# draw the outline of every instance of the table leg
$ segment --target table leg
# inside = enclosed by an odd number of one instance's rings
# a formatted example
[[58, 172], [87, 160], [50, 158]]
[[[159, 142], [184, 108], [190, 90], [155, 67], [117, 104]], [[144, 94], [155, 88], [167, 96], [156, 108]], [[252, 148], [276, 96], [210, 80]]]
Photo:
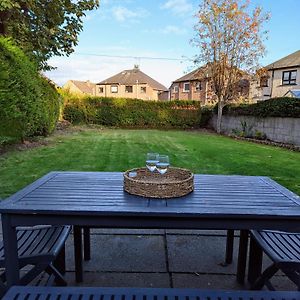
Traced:
[[248, 241], [248, 237], [249, 233], [248, 230], [241, 230], [240, 232], [239, 251], [238, 257], [237, 274], [237, 281], [239, 284], [243, 284], [244, 282], [246, 267], [247, 255]]
[[82, 242], [81, 227], [77, 226], [74, 226], [74, 231], [73, 229], [74, 235], [74, 242], [75, 270], [75, 274], [76, 282], [78, 282], [78, 283], [83, 281], [83, 266], [82, 247]]
[[248, 273], [248, 280], [251, 284], [251, 286], [260, 275], [261, 275], [262, 265], [263, 252], [261, 248], [254, 238], [252, 237], [251, 236], [250, 243], [250, 252], [249, 256]]
[[225, 261], [225, 265], [231, 264], [232, 262], [233, 255], [234, 237], [234, 230], [227, 230], [226, 243], [226, 248]]
[[83, 230], [84, 246], [84, 259], [85, 261], [89, 261], [91, 258], [91, 250], [90, 241], [90, 228], [88, 227], [84, 227]]
[[3, 237], [4, 247], [5, 265], [5, 269], [7, 281], [7, 287], [11, 287], [13, 285], [17, 285], [20, 279], [19, 268], [19, 264], [17, 246], [17, 235], [16, 228], [12, 226], [11, 221], [11, 216], [7, 214], [2, 214], [2, 219]]

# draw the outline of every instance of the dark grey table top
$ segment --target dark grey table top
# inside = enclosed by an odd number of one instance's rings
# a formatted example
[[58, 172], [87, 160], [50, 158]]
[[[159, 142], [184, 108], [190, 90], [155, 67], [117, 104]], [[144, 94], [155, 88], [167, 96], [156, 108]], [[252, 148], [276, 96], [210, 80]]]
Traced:
[[300, 220], [300, 200], [298, 196], [267, 177], [224, 175], [195, 175], [195, 191], [184, 197], [165, 200], [151, 199], [130, 195], [123, 191], [123, 175], [119, 172], [51, 172], [7, 199], [0, 204], [0, 212], [12, 214], [33, 214], [42, 213], [60, 215], [83, 215], [106, 216], [113, 215], [164, 216], [187, 217], [212, 216], [243, 217], [255, 216], [259, 218], [271, 218], [282, 217], [286, 219]]

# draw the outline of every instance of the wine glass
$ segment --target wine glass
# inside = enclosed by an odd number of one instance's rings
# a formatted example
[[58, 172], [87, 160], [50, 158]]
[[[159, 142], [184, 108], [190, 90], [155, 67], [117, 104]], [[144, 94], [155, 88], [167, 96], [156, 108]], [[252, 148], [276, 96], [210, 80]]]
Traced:
[[150, 172], [154, 172], [156, 168], [156, 164], [158, 163], [158, 159], [159, 155], [158, 153], [147, 153], [146, 164], [146, 166]]
[[167, 171], [170, 164], [169, 161], [169, 156], [165, 155], [159, 155], [158, 157], [158, 161], [156, 165], [156, 168], [161, 175], [165, 174]]

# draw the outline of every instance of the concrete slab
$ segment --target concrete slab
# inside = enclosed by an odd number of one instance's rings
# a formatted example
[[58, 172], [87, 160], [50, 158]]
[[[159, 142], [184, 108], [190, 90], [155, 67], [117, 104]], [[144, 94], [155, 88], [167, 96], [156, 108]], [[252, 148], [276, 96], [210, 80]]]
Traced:
[[234, 290], [242, 290], [246, 288], [244, 286], [240, 285], [236, 282], [235, 276], [231, 275], [204, 274], [198, 274], [200, 275], [192, 274], [183, 274], [173, 273], [172, 276], [173, 288], [190, 288], [211, 289]]
[[[136, 272], [166, 272], [166, 260], [164, 240], [163, 236], [139, 235], [91, 235], [91, 257], [92, 259], [84, 264], [84, 271], [99, 271], [103, 272], [107, 271]], [[73, 236], [71, 235], [67, 242], [67, 249], [66, 253], [67, 261], [67, 271], [74, 271], [73, 239]]]
[[226, 238], [217, 236], [193, 236], [171, 235], [167, 235], [168, 254], [169, 264], [169, 270], [172, 272], [190, 272], [211, 273], [215, 274], [217, 273], [231, 275], [236, 274], [237, 248], [238, 241], [235, 238], [234, 256], [234, 260], [232, 264], [225, 267], [220, 265], [224, 260], [225, 254]]
[[170, 287], [169, 277], [168, 273], [114, 273], [84, 272], [84, 282], [79, 284], [75, 282], [74, 278], [75, 276], [73, 272], [67, 272], [65, 277], [68, 282], [68, 285], [73, 286], [84, 286], [107, 287], [150, 287], [165, 288]]

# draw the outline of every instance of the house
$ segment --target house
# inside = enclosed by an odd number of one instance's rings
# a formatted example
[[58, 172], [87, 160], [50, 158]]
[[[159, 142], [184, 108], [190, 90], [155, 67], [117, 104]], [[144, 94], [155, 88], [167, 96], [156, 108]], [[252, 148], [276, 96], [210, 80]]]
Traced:
[[265, 67], [265, 74], [258, 79], [251, 82], [251, 96], [254, 100], [258, 101], [265, 100], [271, 98], [278, 97], [282, 97], [288, 94], [300, 89], [300, 50], [297, 51], [270, 64]]
[[[212, 105], [217, 102], [217, 98], [213, 90], [213, 86], [211, 76], [211, 72], [207, 66], [203, 66], [195, 70], [174, 81], [173, 82], [170, 88], [170, 100], [196, 100], [201, 101], [201, 105]], [[237, 88], [239, 89], [238, 94], [241, 97], [248, 98], [249, 90], [249, 81], [246, 79], [242, 79], [239, 84]]]
[[113, 97], [136, 98], [146, 100], [168, 100], [168, 89], [164, 86], [152, 78], [141, 71], [137, 65], [133, 68], [135, 69], [125, 70], [115, 75], [100, 82], [96, 86], [96, 96], [109, 97]]
[[63, 87], [64, 90], [66, 90], [71, 93], [79, 95], [95, 95], [96, 88], [96, 84], [93, 83], [88, 80], [86, 81], [69, 80]]

